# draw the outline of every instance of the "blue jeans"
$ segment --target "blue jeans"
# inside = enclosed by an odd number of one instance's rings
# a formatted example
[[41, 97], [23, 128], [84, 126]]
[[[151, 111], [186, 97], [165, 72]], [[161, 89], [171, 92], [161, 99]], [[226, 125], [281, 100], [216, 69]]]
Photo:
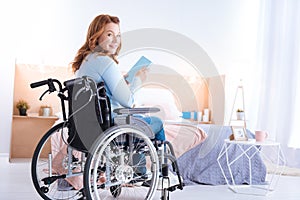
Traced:
[[166, 140], [165, 139], [165, 135], [163, 127], [163, 123], [161, 119], [157, 117], [153, 116], [146, 116], [136, 115], [134, 116], [142, 119], [147, 123], [148, 123], [150, 127], [155, 135], [155, 139], [162, 141]]
[[[155, 135], [155, 139], [157, 140], [164, 141], [165, 139], [165, 134], [164, 132], [162, 120], [160, 118], [152, 116], [148, 116], [134, 115], [134, 116], [139, 118], [143, 120], [147, 123], [148, 123], [150, 127]], [[137, 166], [136, 169], [135, 173], [139, 175], [147, 174], [146, 173], [147, 171], [146, 166], [146, 162], [145, 155], [142, 153], [137, 153], [133, 155], [133, 165], [136, 166]]]

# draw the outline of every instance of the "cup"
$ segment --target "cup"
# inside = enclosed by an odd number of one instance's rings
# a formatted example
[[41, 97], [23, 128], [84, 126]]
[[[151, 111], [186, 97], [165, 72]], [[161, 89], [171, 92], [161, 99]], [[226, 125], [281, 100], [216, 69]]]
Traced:
[[42, 111], [44, 112], [41, 114], [44, 114], [42, 115], [46, 117], [50, 116], [50, 110], [51, 112], [50, 107], [44, 107]]
[[268, 133], [265, 131], [255, 131], [255, 138], [257, 142], [261, 142], [266, 141], [264, 140], [268, 137]]

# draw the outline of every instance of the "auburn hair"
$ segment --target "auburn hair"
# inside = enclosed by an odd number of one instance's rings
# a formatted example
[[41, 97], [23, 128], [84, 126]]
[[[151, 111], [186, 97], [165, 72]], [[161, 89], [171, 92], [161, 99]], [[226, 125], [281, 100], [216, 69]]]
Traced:
[[[85, 58], [88, 54], [95, 51], [97, 49], [95, 49], [98, 45], [98, 41], [100, 37], [104, 32], [105, 28], [105, 25], [111, 23], [119, 24], [120, 22], [118, 17], [102, 14], [94, 18], [94, 19], [89, 26], [87, 34], [85, 43], [83, 45], [78, 51], [75, 57], [73, 62], [71, 64], [73, 73], [74, 72], [76, 72], [80, 67], [80, 66]], [[99, 51], [99, 55], [107, 55], [111, 57], [118, 64], [117, 57], [121, 48], [121, 42], [115, 53], [115, 54], [112, 55], [102, 51]]]

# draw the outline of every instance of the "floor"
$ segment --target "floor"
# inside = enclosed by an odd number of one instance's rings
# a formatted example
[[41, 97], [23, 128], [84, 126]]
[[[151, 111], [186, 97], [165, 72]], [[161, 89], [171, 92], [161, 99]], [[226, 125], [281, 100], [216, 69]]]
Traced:
[[[300, 192], [299, 188], [300, 184], [300, 176], [281, 176], [275, 191], [271, 192], [266, 196], [259, 196], [251, 195], [237, 194], [228, 189], [228, 187], [224, 185], [220, 186], [208, 186], [202, 185], [190, 186], [186, 186], [183, 191], [178, 190], [174, 192], [170, 193], [170, 199], [175, 200], [197, 200], [201, 199], [214, 200], [260, 200], [300, 200]], [[19, 160], [12, 163], [8, 162], [8, 158], [5, 156], [0, 156], [0, 199], [11, 200], [37, 200], [41, 199], [35, 191], [31, 182], [30, 171], [30, 162], [26, 160]]]

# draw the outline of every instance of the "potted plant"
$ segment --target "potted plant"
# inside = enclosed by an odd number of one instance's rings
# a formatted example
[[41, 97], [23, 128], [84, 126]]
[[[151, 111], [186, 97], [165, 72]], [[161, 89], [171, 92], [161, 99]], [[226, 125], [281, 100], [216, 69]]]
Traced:
[[244, 120], [245, 114], [243, 109], [237, 109], [236, 113], [237, 117], [237, 120]]
[[30, 106], [27, 101], [20, 99], [22, 100], [20, 100], [16, 103], [16, 107], [19, 111], [19, 113], [21, 116], [25, 116], [27, 115], [27, 111], [30, 107]]

